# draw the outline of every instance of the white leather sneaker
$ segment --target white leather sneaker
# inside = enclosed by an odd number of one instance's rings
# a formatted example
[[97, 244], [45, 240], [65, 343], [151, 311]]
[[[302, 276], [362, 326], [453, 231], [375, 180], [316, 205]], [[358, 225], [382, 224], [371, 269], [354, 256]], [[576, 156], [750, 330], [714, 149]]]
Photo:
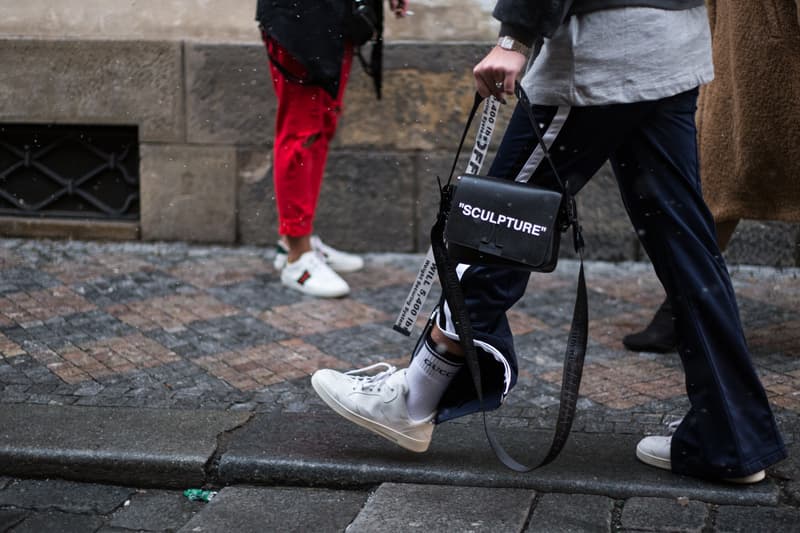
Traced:
[[[648, 465], [667, 470], [671, 470], [671, 436], [650, 436], [644, 438], [637, 444], [636, 451], [636, 456], [639, 460]], [[750, 484], [762, 481], [765, 477], [765, 471], [762, 470], [747, 476], [732, 478], [724, 478], [723, 481], [740, 484]]]
[[[406, 380], [406, 369], [397, 371], [395, 367], [385, 363], [378, 363], [364, 368], [344, 373], [328, 369], [319, 370], [313, 374], [311, 382], [314, 389], [323, 401], [341, 416], [409, 450], [422, 453], [428, 449], [434, 427], [433, 420], [435, 413], [421, 421], [412, 420], [409, 414], [406, 399], [408, 387]], [[377, 374], [370, 375], [366, 373], [381, 369]]]
[[363, 268], [364, 264], [363, 258], [358, 255], [344, 252], [336, 249], [326, 244], [316, 235], [312, 235], [311, 240], [312, 248], [317, 251], [322, 255], [329, 266], [335, 271], [345, 273], [358, 271]]
[[281, 271], [281, 280], [284, 285], [308, 295], [323, 298], [338, 298], [348, 294], [350, 289], [347, 283], [335, 272], [329, 267], [318, 253], [312, 250], [302, 255], [295, 261], [286, 264]]
[[[311, 238], [311, 248], [321, 254], [325, 261], [334, 271], [343, 273], [354, 272], [363, 268], [364, 264], [363, 258], [357, 255], [344, 252], [336, 249], [326, 244], [317, 236], [313, 235]], [[288, 249], [283, 241], [279, 240], [276, 245], [276, 254], [272, 264], [277, 271], [283, 269], [287, 262], [288, 253]]]

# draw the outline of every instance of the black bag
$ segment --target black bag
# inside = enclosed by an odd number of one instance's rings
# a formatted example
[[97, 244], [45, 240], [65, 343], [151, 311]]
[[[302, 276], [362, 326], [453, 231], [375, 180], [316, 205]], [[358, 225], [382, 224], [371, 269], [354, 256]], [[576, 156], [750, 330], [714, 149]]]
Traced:
[[[350, 3], [350, 9], [345, 24], [345, 33], [347, 38], [355, 48], [355, 53], [365, 72], [372, 78], [377, 98], [380, 100], [382, 95], [382, 81], [383, 31], [383, 0], [344, 0]], [[362, 47], [371, 42], [369, 59], [365, 58]]]
[[556, 267], [559, 251], [560, 237], [562, 229], [558, 219], [562, 202], [562, 194], [548, 189], [516, 182], [488, 177], [465, 175], [460, 177], [456, 185], [446, 228], [446, 237], [450, 258], [458, 263], [488, 265], [550, 273]]
[[347, 0], [351, 2], [350, 11], [346, 23], [346, 35], [353, 45], [357, 47], [365, 44], [377, 36], [382, 22], [382, 4], [381, 0]]
[[[528, 111], [533, 126], [562, 191], [557, 191], [522, 182], [484, 176], [462, 175], [452, 189], [445, 233], [448, 255], [453, 262], [474, 265], [486, 265], [540, 272], [552, 272], [557, 265], [561, 234], [573, 223], [577, 223], [574, 203], [557, 173], [542, 138], [526, 95], [517, 83], [517, 96]], [[474, 115], [474, 108], [468, 121], [468, 128]], [[461, 150], [460, 144], [456, 158]]]

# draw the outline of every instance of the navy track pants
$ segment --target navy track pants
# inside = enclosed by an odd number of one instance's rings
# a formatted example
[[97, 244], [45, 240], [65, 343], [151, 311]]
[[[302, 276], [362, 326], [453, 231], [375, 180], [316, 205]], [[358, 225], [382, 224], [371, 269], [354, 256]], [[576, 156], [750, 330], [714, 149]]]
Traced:
[[[727, 268], [717, 245], [713, 219], [702, 197], [697, 154], [695, 117], [697, 89], [666, 98], [638, 103], [582, 107], [532, 106], [559, 174], [576, 194], [607, 160], [611, 162], [626, 211], [667, 293], [675, 315], [678, 349], [685, 370], [687, 391], [691, 407], [672, 439], [672, 471], [714, 479], [750, 475], [786, 457], [786, 452], [764, 390], [752, 365]], [[462, 265], [458, 269], [484, 370], [489, 408], [497, 406], [516, 381], [517, 366], [512, 337], [505, 313], [524, 294], [529, 278], [527, 272]], [[533, 173], [532, 183], [554, 186], [552, 173], [537, 142], [525, 110], [517, 105], [488, 175], [512, 179], [521, 172]], [[439, 406], [439, 422], [475, 411], [478, 407], [468, 379], [456, 379]], [[457, 339], [446, 304], [441, 305], [436, 319], [446, 335]]]

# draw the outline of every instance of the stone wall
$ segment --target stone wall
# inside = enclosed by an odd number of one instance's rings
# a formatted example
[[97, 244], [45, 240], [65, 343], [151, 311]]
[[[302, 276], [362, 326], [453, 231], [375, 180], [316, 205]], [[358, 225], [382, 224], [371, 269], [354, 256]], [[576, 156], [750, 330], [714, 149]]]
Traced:
[[[13, 9], [0, 5], [0, 123], [124, 124], [137, 126], [141, 148], [141, 221], [132, 229], [122, 224], [99, 231], [96, 223], [87, 223], [84, 233], [77, 224], [37, 226], [0, 218], [1, 234], [89, 236], [268, 245], [275, 241], [276, 218], [271, 173], [273, 117], [275, 108], [265, 55], [251, 21], [253, 5], [206, 0], [136, 0], [101, 18], [89, 16], [91, 9], [101, 9], [102, 0], [74, 0], [62, 4], [83, 7], [71, 12], [59, 3], [32, 0]], [[345, 111], [329, 161], [317, 218], [317, 229], [329, 242], [358, 251], [423, 252], [427, 247], [427, 233], [435, 212], [436, 176], [446, 177], [473, 92], [471, 68], [489, 48], [493, 28], [473, 24], [491, 9], [484, 0], [465, 1], [460, 12], [441, 0], [422, 0], [411, 5], [416, 13], [404, 27], [393, 21], [389, 30], [395, 35], [385, 49], [385, 83], [383, 100], [376, 101], [368, 78], [356, 63], [345, 101]], [[612, 175], [604, 168], [579, 198], [590, 258], [635, 261], [644, 258], [625, 216]], [[798, 265], [798, 225], [771, 223], [745, 223], [730, 246], [729, 259], [733, 262], [774, 265]], [[218, 21], [198, 23], [187, 7], [203, 4], [206, 17], [218, 10]], [[143, 10], [124, 32], [126, 8], [136, 4]], [[153, 17], [155, 3], [163, 5], [163, 16]], [[473, 42], [454, 40], [466, 33]], [[124, 38], [138, 30], [139, 38]]]
[[[16, 1], [8, 0], [0, 3], [0, 35], [43, 38], [157, 40], [200, 40], [208, 42], [256, 42], [259, 38], [254, 17], [256, 0], [112, 0], [34, 0]], [[388, 40], [440, 41], [487, 41], [496, 36], [498, 24], [489, 16], [495, 0], [408, 0], [413, 15], [402, 20], [386, 17], [386, 36]]]

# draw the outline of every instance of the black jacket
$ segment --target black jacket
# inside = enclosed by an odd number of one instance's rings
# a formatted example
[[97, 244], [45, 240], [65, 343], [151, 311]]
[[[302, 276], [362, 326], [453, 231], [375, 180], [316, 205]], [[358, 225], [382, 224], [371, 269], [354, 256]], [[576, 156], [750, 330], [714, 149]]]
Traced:
[[335, 98], [338, 92], [341, 65], [344, 54], [345, 45], [344, 28], [346, 15], [351, 4], [350, 0], [258, 0], [256, 18], [265, 33], [276, 41], [306, 68], [308, 74], [307, 83], [321, 86]]

